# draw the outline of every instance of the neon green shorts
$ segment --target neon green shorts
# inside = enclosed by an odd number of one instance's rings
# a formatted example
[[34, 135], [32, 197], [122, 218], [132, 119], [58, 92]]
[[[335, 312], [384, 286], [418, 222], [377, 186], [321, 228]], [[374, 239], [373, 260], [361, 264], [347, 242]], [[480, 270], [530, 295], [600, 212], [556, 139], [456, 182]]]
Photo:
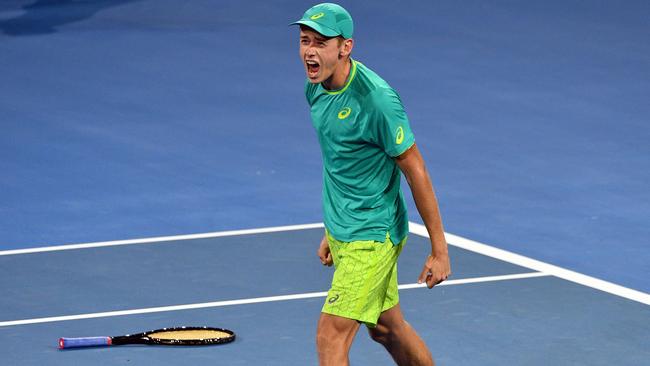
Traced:
[[406, 239], [394, 246], [387, 233], [386, 242], [366, 241], [342, 242], [335, 239], [326, 231], [328, 242], [335, 267], [331, 286], [321, 312], [356, 320], [362, 322], [371, 327], [375, 326], [381, 313], [397, 305], [399, 301], [397, 274], [397, 261]]

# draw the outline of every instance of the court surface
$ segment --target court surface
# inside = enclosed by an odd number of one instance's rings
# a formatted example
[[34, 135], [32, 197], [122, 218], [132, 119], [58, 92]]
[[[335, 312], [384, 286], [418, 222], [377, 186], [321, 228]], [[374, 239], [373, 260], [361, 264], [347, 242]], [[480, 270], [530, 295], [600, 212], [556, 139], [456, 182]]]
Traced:
[[[0, 363], [11, 365], [138, 364], [315, 365], [314, 336], [316, 319], [332, 273], [316, 260], [315, 250], [322, 234], [320, 153], [304, 96], [304, 74], [297, 50], [297, 29], [286, 26], [313, 3], [301, 1], [109, 0], [9, 0], [0, 2], [0, 295]], [[400, 261], [401, 302], [407, 317], [429, 344], [440, 365], [646, 365], [650, 359], [650, 242], [650, 124], [650, 44], [649, 1], [554, 0], [538, 3], [505, 0], [407, 1], [341, 1], [356, 19], [353, 57], [377, 72], [399, 92], [435, 186], [452, 253], [453, 275], [445, 285], [432, 290], [412, 288], [427, 251], [421, 221], [404, 181], [412, 234]], [[115, 335], [183, 324], [229, 326], [240, 334], [235, 344], [204, 348], [127, 347], [58, 352], [55, 345], [60, 336]], [[352, 352], [353, 365], [391, 365], [385, 352], [360, 333]]]
[[[316, 321], [333, 271], [320, 265], [314, 253], [314, 243], [318, 243], [324, 231], [319, 224], [124, 242], [101, 243], [1, 253], [0, 277], [4, 295], [0, 302], [3, 312], [0, 327], [4, 360], [10, 364], [47, 364], [52, 365], [154, 363], [161, 365], [206, 362], [233, 365], [304, 365], [316, 363], [313, 341]], [[432, 290], [414, 284], [427, 251], [428, 241], [420, 235], [425, 231], [421, 225], [412, 224], [412, 234], [399, 262], [401, 305], [406, 316], [430, 346], [440, 364], [461, 365], [497, 365], [600, 364], [642, 365], [650, 358], [647, 342], [649, 337], [650, 297], [639, 292], [632, 300], [557, 277], [553, 273], [581, 282], [586, 279], [565, 274], [561, 269], [499, 251], [490, 253], [510, 261], [500, 260], [477, 252], [489, 253], [484, 245], [450, 235], [453, 279]], [[164, 326], [203, 325], [231, 328], [239, 334], [233, 344], [207, 347], [129, 346], [59, 351], [56, 347], [59, 336], [120, 335]], [[386, 353], [362, 332], [354, 345], [351, 359], [354, 364], [392, 364]], [[549, 270], [545, 272], [518, 265], [513, 262]]]

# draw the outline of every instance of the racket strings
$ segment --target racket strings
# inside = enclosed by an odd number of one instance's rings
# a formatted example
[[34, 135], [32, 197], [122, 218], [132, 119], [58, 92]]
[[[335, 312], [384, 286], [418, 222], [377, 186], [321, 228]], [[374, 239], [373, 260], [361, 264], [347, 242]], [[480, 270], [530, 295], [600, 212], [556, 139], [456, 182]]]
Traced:
[[151, 339], [170, 340], [199, 340], [214, 339], [227, 338], [232, 336], [232, 334], [223, 331], [215, 330], [175, 330], [173, 331], [166, 331], [156, 332], [148, 335]]

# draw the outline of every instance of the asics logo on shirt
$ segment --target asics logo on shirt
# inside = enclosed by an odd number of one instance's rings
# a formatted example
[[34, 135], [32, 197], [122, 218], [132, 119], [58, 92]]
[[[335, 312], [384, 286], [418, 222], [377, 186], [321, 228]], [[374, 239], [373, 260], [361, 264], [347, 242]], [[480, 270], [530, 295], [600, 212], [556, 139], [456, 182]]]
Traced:
[[396, 135], [396, 144], [398, 145], [402, 143], [404, 139], [404, 132], [402, 127], [401, 126], [397, 128]]
[[352, 110], [351, 109], [350, 107], [344, 107], [338, 114], [338, 118], [342, 120], [347, 118], [350, 114]]

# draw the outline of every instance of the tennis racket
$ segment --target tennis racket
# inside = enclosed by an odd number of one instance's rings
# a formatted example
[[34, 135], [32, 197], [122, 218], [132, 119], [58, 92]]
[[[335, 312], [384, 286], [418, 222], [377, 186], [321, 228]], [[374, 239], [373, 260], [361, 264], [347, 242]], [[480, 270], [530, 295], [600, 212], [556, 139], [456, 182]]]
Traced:
[[59, 338], [59, 349], [63, 349], [83, 347], [105, 346], [109, 346], [133, 344], [158, 345], [189, 346], [212, 345], [228, 343], [234, 341], [236, 336], [234, 332], [228, 329], [205, 327], [175, 327], [171, 328], [164, 328], [136, 334], [129, 334], [122, 336], [113, 336], [69, 338]]

